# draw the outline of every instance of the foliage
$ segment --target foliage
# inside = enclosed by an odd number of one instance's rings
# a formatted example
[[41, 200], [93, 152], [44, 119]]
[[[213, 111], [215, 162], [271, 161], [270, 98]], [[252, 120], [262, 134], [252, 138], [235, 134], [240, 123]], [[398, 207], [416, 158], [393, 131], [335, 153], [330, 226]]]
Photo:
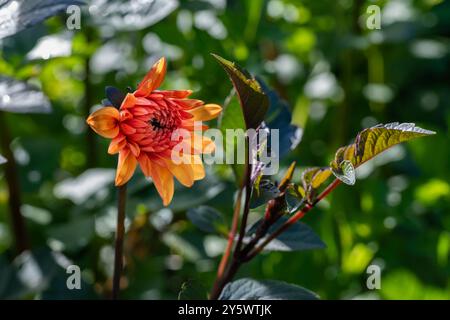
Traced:
[[[67, 30], [65, 8], [80, 1], [2, 1], [0, 31], [0, 298], [42, 299], [105, 298], [111, 290], [117, 192], [113, 186], [116, 158], [107, 155], [107, 143], [90, 134], [85, 125], [86, 116], [101, 104], [108, 86], [106, 95], [113, 104], [145, 75], [152, 63], [163, 54], [170, 63], [165, 89], [194, 89], [194, 97], [226, 106], [220, 120], [209, 125], [221, 129], [278, 128], [282, 139], [280, 175], [267, 177], [256, 172], [248, 202], [249, 214], [241, 249], [261, 235], [252, 248], [257, 248], [272, 236], [273, 240], [241, 267], [233, 279], [224, 284], [220, 299], [330, 299], [353, 298], [397, 299], [449, 299], [450, 210], [449, 131], [450, 120], [448, 86], [448, 27], [450, 3], [443, 1], [408, 2], [393, 0], [378, 3], [383, 11], [381, 30], [367, 30], [361, 18], [372, 1], [360, 1], [349, 7], [347, 3], [279, 0], [245, 1], [153, 1], [151, 5], [135, 1], [84, 1], [80, 30]], [[208, 168], [206, 178], [189, 189], [176, 185], [174, 199], [169, 208], [163, 208], [155, 191], [143, 177], [135, 176], [128, 186], [125, 253], [126, 268], [122, 298], [145, 299], [208, 298], [229, 234], [238, 190], [247, 181], [246, 165], [215, 165]], [[14, 232], [11, 223], [10, 168], [15, 166], [20, 207], [32, 249], [16, 255]], [[82, 269], [82, 291], [66, 290], [66, 266], [74, 263]], [[366, 289], [366, 267], [374, 263], [382, 269], [381, 290]], [[324, 199], [316, 200], [337, 179], [354, 186], [341, 185]], [[274, 232], [294, 217], [302, 217], [279, 235]], [[266, 216], [268, 204], [277, 204], [276, 216]], [[399, 6], [403, 8], [404, 16], [394, 14]], [[238, 148], [230, 141], [225, 151]], [[231, 241], [236, 245], [239, 231]], [[229, 83], [221, 67], [231, 79]]]

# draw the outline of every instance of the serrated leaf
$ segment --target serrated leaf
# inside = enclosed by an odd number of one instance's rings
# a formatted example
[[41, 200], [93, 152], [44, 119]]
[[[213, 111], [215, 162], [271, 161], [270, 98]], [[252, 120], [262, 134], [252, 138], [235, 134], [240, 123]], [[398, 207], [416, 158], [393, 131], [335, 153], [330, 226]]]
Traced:
[[270, 280], [256, 280], [248, 278], [244, 278], [229, 283], [225, 286], [220, 295], [218, 300], [315, 300], [320, 299], [318, 295], [300, 286], [280, 281]]
[[[358, 134], [353, 144], [339, 148], [335, 155], [335, 158], [330, 165], [333, 173], [337, 178], [344, 177], [344, 181], [351, 173], [352, 167], [349, 166], [346, 160], [355, 168], [359, 166], [384, 151], [397, 144], [420, 137], [435, 134], [435, 132], [416, 127], [414, 123], [396, 123], [380, 124], [364, 130]], [[343, 172], [345, 168], [347, 175]]]
[[229, 76], [238, 95], [243, 112], [246, 126], [247, 129], [251, 128], [255, 129], [260, 125], [264, 118], [269, 107], [269, 100], [267, 95], [263, 91], [257, 80], [250, 76], [250, 74], [245, 70], [241, 68], [236, 64], [212, 53], [213, 56], [225, 70]]
[[80, 5], [84, 4], [83, 1], [73, 0], [4, 0], [0, 2], [0, 39], [10, 36], [22, 30], [30, 27], [45, 20], [50, 17], [55, 15], [62, 11], [66, 10], [69, 5]]
[[[270, 251], [300, 251], [326, 248], [326, 246], [316, 233], [307, 225], [298, 221], [291, 226], [268, 244], [264, 249]], [[275, 223], [270, 227], [267, 234], [261, 241], [262, 241], [266, 238], [288, 220], [288, 216], [283, 216]], [[248, 242], [263, 220], [260, 220], [250, 227], [244, 240], [244, 242]]]
[[355, 169], [351, 162], [348, 160], [343, 160], [340, 164], [338, 170], [333, 170], [333, 174], [340, 180], [346, 184], [349, 185], [354, 185], [356, 181], [356, 176]]
[[50, 102], [43, 92], [31, 85], [8, 77], [0, 76], [0, 110], [17, 113], [49, 113], [51, 110]]
[[214, 233], [219, 232], [225, 228], [225, 220], [222, 214], [214, 208], [206, 206], [201, 206], [197, 208], [192, 208], [188, 210], [187, 215], [188, 219], [197, 227], [201, 230], [208, 233]]
[[311, 167], [313, 168], [308, 168], [304, 170], [301, 180], [305, 194], [306, 199], [310, 202], [312, 202], [317, 190], [331, 175], [331, 169], [327, 167], [322, 168], [318, 167]]
[[251, 199], [250, 206], [251, 209], [256, 208], [279, 196], [280, 192], [278, 188], [272, 181], [268, 180], [262, 180], [259, 184], [258, 189], [253, 191]]
[[118, 31], [135, 31], [144, 29], [155, 24], [165, 18], [177, 8], [180, 3], [176, 0], [154, 0], [142, 1], [134, 0], [125, 2], [122, 0], [111, 0], [107, 1], [101, 0], [92, 0], [90, 8], [91, 6], [90, 12], [96, 24], [101, 25], [106, 25]]

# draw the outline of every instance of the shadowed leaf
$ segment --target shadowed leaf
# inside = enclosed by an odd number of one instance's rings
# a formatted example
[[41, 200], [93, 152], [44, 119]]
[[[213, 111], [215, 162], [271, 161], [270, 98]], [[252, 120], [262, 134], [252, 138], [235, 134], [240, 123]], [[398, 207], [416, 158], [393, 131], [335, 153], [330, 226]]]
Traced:
[[261, 123], [263, 121], [269, 106], [269, 100], [267, 96], [263, 91], [260, 85], [256, 79], [252, 78], [248, 72], [241, 68], [236, 64], [212, 53], [213, 56], [220, 64], [228, 74], [238, 95], [242, 109], [247, 129], [250, 128], [256, 129]]
[[318, 295], [302, 287], [284, 282], [271, 280], [256, 280], [248, 278], [244, 278], [229, 283], [225, 286], [218, 300], [315, 300], [319, 299]]
[[141, 30], [155, 24], [163, 19], [171, 13], [178, 7], [179, 3], [177, 0], [160, 0], [138, 1], [131, 1], [125, 2], [121, 0], [112, 0], [108, 1], [100, 0], [94, 0], [91, 4], [90, 12], [96, 24], [103, 25], [107, 25], [119, 31], [132, 31]]
[[9, 36], [43, 21], [48, 18], [55, 15], [60, 12], [66, 10], [69, 5], [80, 5], [84, 4], [83, 1], [73, 0], [5, 0], [0, 2], [0, 39]]
[[[300, 222], [296, 222], [267, 245], [264, 249], [270, 251], [299, 251], [325, 248], [326, 246], [315, 232], [310, 227], [305, 224]], [[262, 241], [288, 220], [289, 217], [283, 216], [274, 224], [270, 227], [267, 234], [261, 241]], [[255, 233], [261, 222], [260, 220], [253, 225], [252, 225], [248, 231], [244, 241], [248, 242], [251, 236]]]
[[17, 113], [49, 113], [51, 110], [51, 106], [49, 101], [42, 91], [26, 83], [8, 77], [0, 76], [0, 110]]
[[205, 206], [199, 206], [201, 207], [189, 209], [187, 213], [188, 219], [197, 227], [201, 230], [208, 233], [214, 233], [219, 231], [224, 228], [225, 224], [225, 220], [221, 213], [215, 209], [211, 207]]
[[256, 208], [279, 196], [280, 192], [278, 188], [274, 183], [269, 180], [263, 180], [259, 182], [258, 188], [255, 188], [252, 194], [250, 205], [250, 209]]

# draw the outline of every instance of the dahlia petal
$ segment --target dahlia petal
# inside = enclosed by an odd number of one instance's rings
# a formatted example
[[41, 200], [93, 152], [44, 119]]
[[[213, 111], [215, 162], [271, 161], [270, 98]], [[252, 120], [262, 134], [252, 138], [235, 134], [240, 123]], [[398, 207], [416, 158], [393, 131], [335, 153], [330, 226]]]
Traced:
[[113, 139], [111, 141], [108, 149], [108, 153], [111, 154], [115, 154], [119, 153], [121, 149], [123, 149], [126, 145], [126, 141], [124, 136], [119, 133], [119, 135]]
[[185, 163], [176, 164], [170, 159], [166, 159], [166, 165], [170, 171], [181, 184], [187, 187], [191, 187], [193, 185], [194, 181], [194, 172], [192, 167], [189, 163], [185, 164]]
[[195, 155], [194, 154], [193, 159], [191, 166], [193, 170], [194, 176], [194, 180], [200, 180], [204, 178], [206, 174], [205, 173], [204, 167], [200, 157], [201, 156]]
[[166, 97], [167, 98], [173, 98], [182, 99], [186, 98], [192, 94], [192, 91], [190, 90], [159, 90], [155, 92], [158, 93], [160, 93]]
[[147, 74], [139, 85], [135, 93], [138, 96], [147, 96], [154, 90], [158, 88], [161, 84], [165, 76], [167, 64], [165, 58], [163, 57], [152, 66], [151, 70]]
[[139, 147], [136, 143], [128, 141], [128, 146], [130, 149], [132, 153], [136, 158], [139, 157], [140, 152], [140, 148]]
[[173, 176], [170, 171], [166, 168], [153, 163], [151, 168], [152, 174], [152, 179], [155, 186], [159, 194], [163, 201], [163, 205], [166, 206], [170, 203], [173, 197], [174, 191], [174, 185]]
[[222, 106], [215, 104], [206, 104], [206, 105], [189, 110], [189, 114], [190, 113], [194, 116], [194, 120], [197, 121], [206, 121], [211, 120], [215, 118], [219, 115], [222, 110]]
[[140, 165], [141, 169], [146, 177], [151, 177], [152, 172], [151, 169], [152, 165], [151, 161], [147, 155], [146, 153], [142, 153], [141, 151], [140, 157], [139, 155], [138, 161]]
[[120, 108], [121, 110], [134, 107], [135, 106], [137, 102], [137, 98], [131, 93], [128, 93], [123, 101], [121, 106]]
[[136, 133], [136, 129], [133, 127], [125, 123], [121, 123], [120, 126], [122, 130], [125, 135], [131, 135], [135, 133]]
[[116, 137], [119, 133], [119, 128], [118, 124], [119, 118], [119, 112], [116, 108], [112, 107], [103, 107], [90, 115], [86, 121], [89, 126], [98, 134], [106, 138], [112, 138]]
[[136, 168], [137, 163], [136, 159], [129, 149], [123, 149], [119, 154], [119, 159], [118, 164], [115, 181], [115, 186], [120, 186], [128, 182], [131, 178]]

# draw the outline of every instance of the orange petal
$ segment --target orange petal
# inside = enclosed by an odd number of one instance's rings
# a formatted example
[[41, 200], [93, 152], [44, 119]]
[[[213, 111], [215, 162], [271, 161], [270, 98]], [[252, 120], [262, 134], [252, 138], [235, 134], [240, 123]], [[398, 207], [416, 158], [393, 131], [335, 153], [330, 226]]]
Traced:
[[194, 154], [202, 153], [204, 154], [208, 154], [212, 153], [215, 149], [215, 145], [213, 141], [209, 138], [208, 137], [195, 134], [192, 134], [191, 137], [192, 137], [190, 141], [193, 155]]
[[152, 163], [148, 156], [145, 153], [141, 152], [140, 157], [139, 155], [138, 161], [140, 165], [141, 169], [146, 177], [151, 177], [152, 171]]
[[194, 174], [192, 166], [188, 163], [184, 163], [176, 164], [170, 159], [166, 159], [166, 165], [169, 170], [181, 184], [187, 187], [191, 187], [193, 185], [194, 181]]
[[205, 176], [205, 171], [200, 156], [194, 154], [192, 163], [191, 165], [193, 170], [194, 176], [194, 180], [200, 180], [204, 178]]
[[137, 162], [136, 158], [133, 155], [129, 149], [123, 149], [119, 154], [119, 158], [117, 170], [116, 174], [115, 185], [120, 186], [128, 182], [132, 176], [136, 168]]
[[109, 146], [108, 151], [109, 154], [115, 154], [117, 153], [126, 146], [126, 143], [125, 136], [124, 136], [120, 134], [118, 136], [112, 139]]
[[170, 171], [166, 168], [159, 165], [153, 163], [151, 168], [152, 174], [152, 179], [155, 186], [159, 194], [163, 201], [163, 206], [168, 206], [173, 198], [174, 190], [174, 185], [173, 176]]
[[163, 57], [156, 62], [139, 85], [136, 91], [136, 96], [146, 96], [150, 94], [154, 90], [158, 88], [161, 84], [165, 76], [167, 65], [166, 59]]
[[195, 108], [188, 111], [190, 113], [194, 116], [193, 120], [196, 121], [207, 121], [215, 118], [219, 115], [222, 110], [222, 106], [215, 104], [206, 104], [206, 105]]
[[115, 138], [119, 132], [119, 128], [118, 124], [119, 120], [119, 112], [116, 108], [112, 107], [103, 107], [90, 115], [86, 121], [89, 126], [97, 133], [102, 136], [106, 138]]

